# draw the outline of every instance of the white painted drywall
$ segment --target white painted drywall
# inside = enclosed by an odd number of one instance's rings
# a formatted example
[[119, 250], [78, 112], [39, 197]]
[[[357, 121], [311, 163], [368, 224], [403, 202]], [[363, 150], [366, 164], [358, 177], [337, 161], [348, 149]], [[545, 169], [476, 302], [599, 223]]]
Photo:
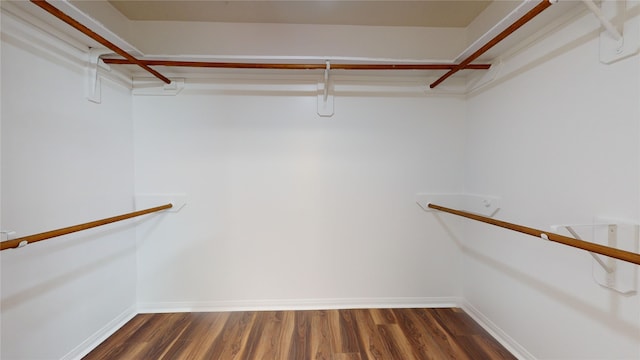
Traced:
[[[131, 23], [130, 41], [144, 53], [156, 55], [242, 56], [257, 57], [271, 56], [276, 57], [288, 56], [303, 57], [362, 57], [399, 59], [438, 60], [448, 61], [458, 55], [466, 45], [466, 32], [464, 28], [438, 28], [326, 25], [296, 24], [250, 24], [191, 22], [136, 21]], [[206, 41], [202, 41], [202, 36], [206, 36]]]
[[169, 222], [139, 226], [138, 273], [138, 299], [143, 310], [252, 306], [258, 308], [285, 304], [319, 306], [389, 302], [391, 298], [401, 301], [450, 298], [459, 295], [458, 251], [439, 224], [415, 206], [415, 194], [426, 189], [447, 192], [462, 190], [464, 98], [427, 96], [413, 88], [414, 94], [395, 96], [381, 88], [370, 94], [336, 94], [335, 116], [323, 119], [316, 114], [316, 96], [300, 90], [300, 83], [287, 92], [276, 77], [257, 86], [238, 81], [232, 90], [217, 85], [187, 84], [185, 90], [176, 97], [134, 96], [136, 193], [188, 193], [188, 205]]
[[[130, 89], [103, 80], [101, 104], [91, 103], [84, 98], [84, 71], [82, 54], [72, 50], [30, 27], [24, 28], [14, 19], [3, 13], [1, 51], [2, 91], [1, 130], [2, 186], [1, 190], [2, 228], [16, 231], [16, 236], [23, 236], [128, 212], [133, 208], [133, 157]], [[135, 312], [135, 232], [131, 224], [122, 223], [33, 244], [19, 250], [5, 250], [0, 253], [1, 273], [1, 359], [58, 359], [80, 355], [80, 351], [118, 319], [122, 320]], [[38, 32], [38, 37], [23, 37]]]
[[305, 57], [368, 57], [402, 59], [428, 59], [449, 61], [466, 47], [466, 28], [443, 28], [380, 26], [360, 26], [297, 24], [185, 22], [177, 21], [132, 21], [125, 17], [106, 0], [93, 1], [72, 1], [73, 5], [107, 27], [147, 55], [196, 55], [208, 57], [232, 56], [281, 57], [286, 56]]
[[[599, 64], [595, 19], [586, 17], [505, 63], [502, 79], [466, 100], [449, 96], [426, 96], [412, 88], [402, 93], [372, 81], [336, 95], [336, 114], [328, 119], [316, 116], [315, 83], [273, 78], [192, 82], [176, 97], [129, 96], [127, 89], [105, 82], [101, 106], [84, 101], [82, 67], [61, 60], [60, 51], [47, 52], [3, 32], [2, 37], [2, 228], [15, 229], [22, 235], [131, 210], [134, 181], [136, 193], [188, 193], [188, 204], [180, 213], [155, 217], [137, 227], [118, 226], [0, 253], [2, 276], [2, 359], [62, 358], [130, 311], [137, 301], [143, 310], [243, 307], [359, 305], [457, 298], [461, 296], [538, 359], [638, 358], [640, 306], [637, 295], [625, 297], [600, 288], [591, 279], [591, 257], [577, 250], [441, 215], [439, 219], [421, 212], [413, 202], [417, 192], [467, 192], [502, 196], [501, 219], [543, 228], [555, 223], [588, 223], [596, 216], [639, 219], [638, 57], [609, 66]], [[464, 240], [462, 257], [456, 239]]]
[[[609, 66], [599, 63], [598, 24], [591, 14], [575, 21], [547, 39], [507, 61], [503, 78], [489, 88], [470, 97], [467, 104], [466, 171], [466, 188], [469, 193], [502, 195], [502, 209], [496, 216], [501, 219], [543, 229], [555, 224], [589, 224], [599, 216], [639, 221], [639, 104], [640, 100], [638, 55]], [[600, 287], [592, 279], [592, 259], [586, 252], [482, 224], [467, 222], [464, 234], [465, 244], [463, 279], [464, 298], [538, 359], [640, 359], [640, 299], [638, 295], [624, 296]]]

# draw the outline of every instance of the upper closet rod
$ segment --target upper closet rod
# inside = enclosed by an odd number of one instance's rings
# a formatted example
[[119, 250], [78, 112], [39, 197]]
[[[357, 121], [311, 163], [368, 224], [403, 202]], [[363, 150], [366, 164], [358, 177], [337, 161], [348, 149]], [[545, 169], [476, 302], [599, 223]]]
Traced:
[[469, 56], [458, 65], [442, 76], [430, 85], [430, 88], [434, 88], [452, 75], [468, 66], [473, 61], [525, 24], [557, 1], [558, 0], [543, 0], [536, 6], [492, 39], [479, 49]]
[[591, 252], [596, 253], [621, 260], [640, 265], [640, 254], [580, 240], [558, 234], [546, 232], [537, 229], [511, 223], [463, 211], [453, 209], [430, 203], [426, 206], [429, 208], [449, 213], [515, 231], [552, 241]]
[[58, 229], [37, 234], [0, 242], [0, 250], [22, 247], [29, 243], [33, 243], [68, 234], [116, 222], [168, 209], [173, 207], [173, 205], [169, 203], [164, 205], [128, 213], [108, 218]]
[[136, 64], [167, 84], [171, 84], [171, 80], [164, 76], [128, 53], [124, 50], [80, 23], [44, 0], [31, 0], [31, 2], [83, 33], [121, 56], [129, 60], [131, 63]]
[[[154, 66], [188, 67], [205, 68], [231, 68], [254, 69], [290, 69], [311, 70], [318, 69], [322, 70], [326, 69], [326, 64], [298, 64], [276, 63], [253, 63], [247, 62], [243, 63], [231, 62], [213, 62], [191, 61], [151, 60], [140, 60], [143, 64]], [[335, 64], [331, 63], [331, 70], [431, 70], [446, 70], [455, 68], [457, 64]], [[131, 61], [123, 59], [103, 58], [104, 63], [109, 64], [132, 64]], [[491, 64], [469, 64], [463, 69], [482, 70], [490, 69]]]

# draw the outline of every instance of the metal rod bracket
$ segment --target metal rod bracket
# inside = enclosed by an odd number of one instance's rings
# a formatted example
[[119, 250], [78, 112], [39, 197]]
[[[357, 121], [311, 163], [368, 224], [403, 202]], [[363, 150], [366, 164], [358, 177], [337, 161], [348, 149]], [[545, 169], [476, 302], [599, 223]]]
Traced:
[[452, 207], [465, 209], [476, 214], [492, 217], [498, 212], [501, 206], [501, 198], [496, 196], [459, 193], [418, 193], [416, 196], [416, 204], [423, 210], [427, 212], [432, 212], [437, 211], [428, 207], [430, 203], [446, 204]]
[[[552, 226], [553, 231], [565, 230], [578, 240], [585, 241], [583, 238], [590, 242], [637, 253], [638, 251], [640, 227], [633, 222], [602, 218], [597, 218], [593, 224], [565, 224]], [[604, 288], [626, 295], [637, 293], [637, 284], [635, 280], [637, 276], [638, 267], [626, 262], [617, 260], [611, 257], [589, 252], [593, 259], [592, 274], [594, 281]]]
[[582, 0], [587, 7], [598, 19], [602, 25], [606, 30], [613, 38], [613, 39], [617, 41], [622, 42], [623, 37], [616, 27], [604, 14], [600, 8], [595, 4], [593, 0]]
[[0, 235], [2, 235], [2, 238], [1, 236], [0, 241], [4, 241], [9, 240], [12, 236], [16, 234], [16, 232], [12, 230], [0, 230]]
[[606, 64], [611, 64], [636, 54], [640, 49], [640, 20], [636, 16], [627, 18], [631, 11], [629, 1], [607, 0], [602, 1], [600, 7], [596, 6], [592, 0], [582, 0], [585, 5], [590, 9], [602, 25], [603, 29], [599, 36], [599, 42], [600, 62]]
[[319, 116], [324, 117], [329, 117], [333, 116], [334, 112], [334, 102], [333, 87], [330, 80], [330, 76], [331, 64], [329, 60], [326, 60], [323, 81], [318, 82], [317, 88], [318, 92], [317, 99], [317, 112]]
[[107, 49], [97, 48], [91, 48], [88, 54], [88, 62], [86, 70], [86, 96], [89, 101], [96, 103], [101, 103], [101, 80], [99, 74], [99, 68], [102, 68], [110, 72], [110, 66], [101, 61], [100, 57], [107, 54], [113, 54], [113, 51]]

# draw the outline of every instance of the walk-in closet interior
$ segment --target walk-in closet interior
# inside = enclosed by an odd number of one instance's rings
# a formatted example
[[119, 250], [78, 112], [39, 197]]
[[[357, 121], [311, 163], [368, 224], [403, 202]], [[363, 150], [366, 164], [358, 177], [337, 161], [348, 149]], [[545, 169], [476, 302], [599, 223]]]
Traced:
[[[177, 351], [186, 349], [187, 318], [221, 348], [202, 353], [214, 358], [399, 359], [480, 358], [640, 360], [640, 55], [640, 2], [635, 0], [308, 1], [70, 0], [0, 1], [0, 100], [1, 360], [115, 359], [187, 359]], [[258, 357], [256, 348], [233, 351], [224, 322], [244, 318], [260, 327], [239, 336], [239, 344], [285, 341], [292, 351]], [[154, 315], [168, 350], [144, 348], [151, 341], [131, 330]], [[329, 350], [340, 341], [331, 320], [354, 323], [354, 351]], [[327, 320], [328, 345], [312, 340], [298, 353], [293, 340], [314, 337], [303, 328]], [[137, 353], [99, 348], [109, 337], [146, 340]], [[457, 318], [479, 335], [462, 335], [444, 320]], [[440, 342], [452, 350], [438, 352], [427, 345]], [[286, 325], [276, 335], [270, 316]], [[399, 328], [410, 334], [401, 347]], [[217, 325], [201, 325], [209, 315]]]

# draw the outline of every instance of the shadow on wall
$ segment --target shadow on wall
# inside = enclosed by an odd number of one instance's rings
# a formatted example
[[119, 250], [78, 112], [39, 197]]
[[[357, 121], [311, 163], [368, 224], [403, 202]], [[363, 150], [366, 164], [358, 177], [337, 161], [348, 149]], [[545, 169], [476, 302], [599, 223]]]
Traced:
[[[88, 264], [76, 268], [63, 274], [8, 296], [1, 299], [1, 304], [2, 312], [8, 311], [22, 304], [30, 301], [58, 288], [79, 278], [89, 276], [98, 269], [105, 266], [118, 259], [135, 252], [135, 243], [133, 238], [130, 245], [116, 252], [104, 257], [95, 260]], [[93, 234], [77, 237], [70, 241], [61, 242], [53, 247], [46, 248], [46, 255], [50, 255], [59, 252], [68, 250], [75, 246], [90, 241], [99, 240], [105, 237], [135, 226], [132, 224], [128, 224], [123, 226]], [[35, 247], [42, 244], [30, 244], [27, 248], [15, 250], [4, 250], [7, 251], [27, 251], [31, 250], [31, 258], [37, 258], [45, 255], [43, 251], [39, 249], [29, 249], [29, 247]]]
[[[5, 32], [1, 32], [0, 37], [1, 41], [5, 43], [10, 44], [20, 49], [28, 52], [37, 57], [44, 59], [74, 72], [83, 71], [82, 69], [85, 65], [85, 63], [79, 60], [80, 58], [69, 57], [66, 49], [60, 49], [38, 37], [24, 33], [20, 34], [31, 41], [27, 42], [19, 38]], [[74, 54], [80, 54], [79, 50]]]
[[581, 298], [568, 293], [557, 287], [552, 286], [525, 273], [465, 246], [458, 237], [447, 225], [438, 214], [434, 214], [436, 218], [459, 248], [468, 256], [527, 286], [556, 300], [565, 304], [569, 304], [572, 308], [580, 312], [606, 326], [612, 330], [624, 336], [640, 342], [640, 325], [628, 320], [634, 319], [623, 319], [618, 317], [612, 312], [608, 312], [593, 306], [586, 302]]
[[[564, 45], [537, 58], [533, 58], [525, 64], [514, 69], [508, 73], [499, 75], [495, 80], [479, 87], [473, 91], [473, 95], [488, 90], [497, 86], [523, 73], [539, 66], [569, 51], [598, 38], [603, 30], [600, 26], [598, 28], [583, 35]], [[615, 25], [621, 23], [623, 19], [630, 19], [640, 15], [640, 6], [635, 6], [624, 13], [613, 18], [612, 21]], [[539, 41], [536, 39], [531, 42], [523, 46], [511, 53], [517, 55], [521, 53], [522, 49], [534, 45]], [[547, 34], [558, 31], [550, 28]], [[508, 54], [504, 60], [508, 60], [510, 56]], [[597, 19], [592, 20], [596, 23]], [[570, 22], [565, 23], [569, 24]]]

